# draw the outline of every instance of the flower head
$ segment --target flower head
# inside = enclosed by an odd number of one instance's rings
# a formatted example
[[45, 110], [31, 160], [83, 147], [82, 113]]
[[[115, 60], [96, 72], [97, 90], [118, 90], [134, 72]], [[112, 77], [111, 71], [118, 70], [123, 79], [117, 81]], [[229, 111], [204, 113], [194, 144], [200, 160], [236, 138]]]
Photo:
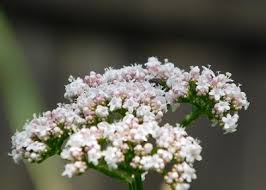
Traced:
[[[45, 112], [39, 116], [34, 115], [33, 119], [25, 124], [21, 132], [16, 132], [12, 139], [12, 150], [11, 155], [16, 162], [23, 158], [31, 162], [40, 162], [55, 154], [60, 154], [61, 158], [69, 161], [62, 175], [70, 177], [77, 174], [83, 174], [89, 167], [100, 171], [117, 172], [115, 176], [126, 180], [131, 179], [132, 171], [141, 173], [142, 177], [150, 171], [156, 171], [164, 175], [165, 182], [169, 184], [176, 190], [186, 190], [190, 187], [189, 183], [196, 178], [195, 170], [193, 166], [194, 162], [202, 160], [201, 153], [202, 149], [197, 140], [189, 136], [184, 128], [184, 122], [175, 126], [168, 124], [161, 124], [163, 115], [167, 112], [170, 107], [177, 108], [182, 103], [191, 103], [198, 113], [207, 115], [215, 123], [219, 123], [227, 133], [236, 131], [239, 110], [248, 108], [249, 103], [244, 92], [242, 92], [239, 85], [234, 84], [230, 74], [215, 73], [208, 67], [191, 67], [189, 72], [180, 69], [166, 59], [164, 64], [155, 57], [150, 57], [144, 68], [140, 65], [127, 66], [120, 69], [106, 69], [103, 75], [92, 72], [83, 78], [70, 77], [70, 83], [66, 85], [65, 97], [71, 101], [67, 104], [58, 104], [58, 107], [51, 111]], [[122, 171], [123, 175], [119, 175]]]

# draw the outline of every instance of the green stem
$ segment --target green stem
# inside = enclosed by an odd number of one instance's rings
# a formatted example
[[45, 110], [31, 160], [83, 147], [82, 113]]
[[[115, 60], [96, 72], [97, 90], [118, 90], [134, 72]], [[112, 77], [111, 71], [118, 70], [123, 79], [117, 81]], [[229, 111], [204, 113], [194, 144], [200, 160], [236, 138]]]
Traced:
[[136, 190], [143, 190], [143, 184], [141, 176], [141, 174], [137, 174], [136, 173], [135, 178], [136, 188], [137, 186]]
[[134, 190], [134, 186], [131, 181], [129, 184], [128, 182], [129, 188], [129, 190]]
[[184, 128], [189, 125], [194, 121], [201, 116], [203, 112], [197, 107], [195, 106], [192, 107], [192, 112], [185, 116], [185, 117], [181, 122], [181, 127], [185, 127]]
[[132, 179], [132, 182], [129, 183], [129, 190], [143, 190], [143, 183], [141, 178], [141, 174], [139, 173], [137, 173], [137, 175], [136, 173]]
[[118, 169], [114, 170], [111, 170], [107, 167], [109, 166], [102, 165], [100, 164], [96, 166], [92, 164], [88, 163], [89, 167], [101, 172], [108, 176], [119, 180], [124, 181], [128, 183], [131, 183], [132, 180], [130, 175], [126, 172]]

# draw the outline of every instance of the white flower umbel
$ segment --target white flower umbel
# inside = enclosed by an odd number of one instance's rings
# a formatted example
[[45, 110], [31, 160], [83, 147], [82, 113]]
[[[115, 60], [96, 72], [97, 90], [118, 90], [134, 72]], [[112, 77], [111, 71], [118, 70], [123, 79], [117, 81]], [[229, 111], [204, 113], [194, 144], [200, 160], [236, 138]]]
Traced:
[[[202, 160], [201, 153], [202, 149], [197, 140], [187, 135], [185, 127], [202, 115], [207, 116], [214, 124], [218, 124], [228, 133], [236, 131], [237, 123], [239, 118], [238, 113], [242, 108], [247, 109], [249, 105], [245, 93], [241, 91], [240, 86], [233, 83], [230, 73], [223, 74], [214, 72], [208, 67], [191, 66], [188, 72], [178, 68], [167, 60], [162, 63], [155, 57], [150, 57], [145, 65], [134, 65], [116, 69], [108, 68], [103, 75], [92, 72], [83, 78], [69, 77], [70, 83], [65, 86], [65, 97], [70, 100], [68, 104], [59, 104], [56, 109], [44, 113], [38, 116], [34, 115], [32, 120], [26, 123], [21, 132], [16, 132], [12, 139], [12, 150], [10, 154], [16, 162], [22, 159], [38, 163], [55, 154], [60, 154], [61, 158], [70, 162], [65, 167], [64, 176], [71, 176], [84, 173], [89, 167], [104, 173], [109, 176], [125, 181], [129, 184], [130, 190], [140, 190], [143, 178], [149, 171], [155, 171], [164, 175], [165, 182], [177, 190], [187, 190], [190, 186], [190, 182], [197, 177], [193, 166], [194, 162]], [[175, 126], [167, 124], [161, 124], [164, 114], [170, 109], [175, 110], [183, 103], [190, 103], [193, 108], [191, 113]]]

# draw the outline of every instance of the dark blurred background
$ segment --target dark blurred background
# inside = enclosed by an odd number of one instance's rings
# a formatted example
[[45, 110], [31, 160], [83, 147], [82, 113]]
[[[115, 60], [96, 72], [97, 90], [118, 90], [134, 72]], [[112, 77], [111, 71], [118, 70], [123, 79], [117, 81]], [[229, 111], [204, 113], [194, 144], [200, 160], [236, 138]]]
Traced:
[[[135, 1], [104, 1], [23, 0], [3, 0], [0, 6], [0, 163], [0, 189], [15, 190], [84, 190], [127, 189], [127, 185], [111, 179], [93, 171], [88, 172], [80, 177], [75, 177], [69, 180], [62, 177], [63, 163], [57, 158], [50, 159], [40, 165], [29, 165], [21, 164], [17, 166], [7, 154], [10, 150], [10, 138], [15, 129], [20, 129], [27, 118], [30, 118], [33, 112], [40, 112], [54, 108], [57, 102], [63, 102], [64, 85], [69, 75], [82, 76], [92, 70], [102, 73], [104, 68], [110, 66], [115, 68], [135, 63], [144, 63], [149, 56], [156, 56], [162, 59], [167, 58], [181, 68], [186, 68], [190, 65], [211, 65], [214, 70], [233, 73], [233, 79], [242, 84], [243, 91], [247, 92], [251, 105], [248, 111], [240, 113], [239, 131], [233, 134], [223, 135], [220, 128], [211, 128], [208, 120], [200, 119], [189, 130], [190, 134], [201, 139], [203, 148], [203, 162], [196, 163], [198, 178], [192, 184], [192, 190], [262, 190], [266, 189], [266, 128], [265, 124], [266, 70], [266, 1], [254, 0], [213, 1], [209, 0], [198, 1], [194, 0], [182, 1], [153, 1], [149, 0]], [[152, 174], [145, 180], [145, 189], [161, 189], [162, 177]], [[176, 113], [168, 115], [167, 121], [171, 123], [180, 121], [187, 109], [182, 109]]]

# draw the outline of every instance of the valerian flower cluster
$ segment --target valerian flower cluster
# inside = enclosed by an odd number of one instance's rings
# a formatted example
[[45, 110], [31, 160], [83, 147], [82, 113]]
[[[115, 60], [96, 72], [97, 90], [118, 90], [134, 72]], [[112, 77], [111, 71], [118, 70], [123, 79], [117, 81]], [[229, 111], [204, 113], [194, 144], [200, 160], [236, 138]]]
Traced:
[[[249, 106], [245, 93], [241, 91], [240, 85], [234, 84], [230, 73], [223, 74], [214, 72], [208, 67], [191, 67], [188, 72], [178, 68], [166, 60], [163, 64], [156, 57], [151, 57], [145, 65], [136, 65], [124, 67], [120, 69], [106, 69], [103, 75], [92, 72], [83, 78], [69, 77], [70, 82], [66, 87], [65, 97], [69, 100], [69, 104], [59, 104], [54, 110], [45, 112], [38, 116], [34, 115], [33, 119], [27, 122], [21, 132], [17, 132], [12, 138], [13, 149], [11, 154], [16, 162], [22, 159], [38, 163], [53, 155], [57, 154], [69, 162], [65, 167], [64, 176], [71, 176], [84, 173], [88, 168], [92, 168], [114, 177], [130, 182], [133, 175], [139, 174], [143, 177], [150, 171], [155, 171], [160, 173], [164, 176], [165, 182], [177, 190], [185, 190], [190, 187], [189, 183], [196, 178], [195, 170], [193, 167], [193, 163], [202, 159], [200, 154], [202, 149], [198, 141], [187, 134], [184, 128], [200, 115], [205, 115], [215, 124], [221, 126], [226, 133], [230, 133], [236, 131], [238, 119], [238, 111]], [[163, 115], [170, 109], [177, 109], [181, 103], [190, 103], [193, 107], [193, 112], [180, 123], [175, 126], [168, 124], [161, 124]]]

